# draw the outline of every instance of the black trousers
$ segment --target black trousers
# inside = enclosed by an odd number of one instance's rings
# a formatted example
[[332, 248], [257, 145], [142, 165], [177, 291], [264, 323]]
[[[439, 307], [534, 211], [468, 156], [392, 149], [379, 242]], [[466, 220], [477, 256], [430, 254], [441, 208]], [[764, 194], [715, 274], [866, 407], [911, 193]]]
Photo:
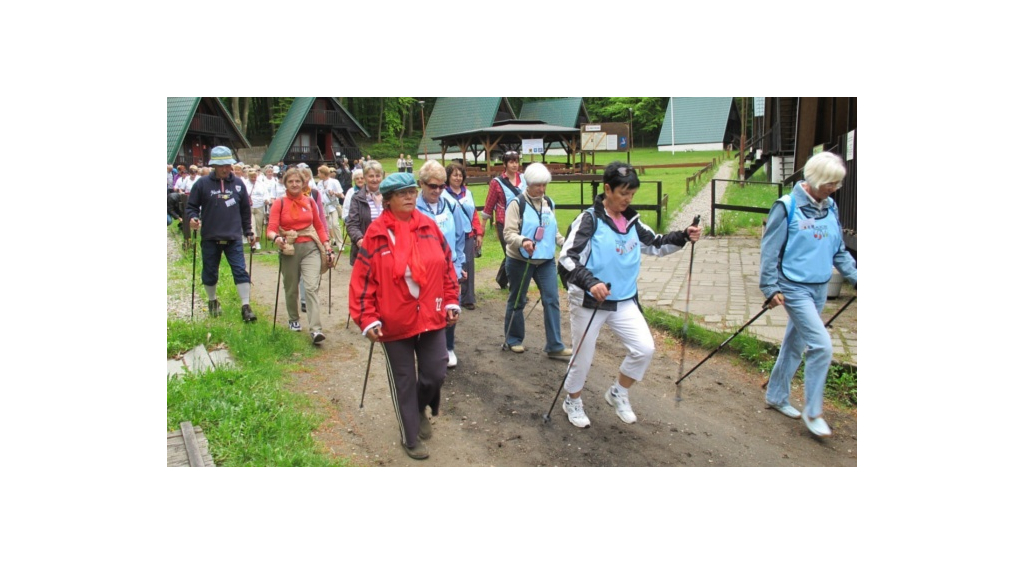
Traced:
[[430, 407], [432, 415], [437, 416], [441, 396], [440, 391], [446, 376], [448, 359], [444, 329], [425, 332], [410, 338], [382, 343], [385, 354], [389, 383], [399, 425], [402, 443], [412, 448], [417, 444], [420, 425], [420, 414], [426, 407]]

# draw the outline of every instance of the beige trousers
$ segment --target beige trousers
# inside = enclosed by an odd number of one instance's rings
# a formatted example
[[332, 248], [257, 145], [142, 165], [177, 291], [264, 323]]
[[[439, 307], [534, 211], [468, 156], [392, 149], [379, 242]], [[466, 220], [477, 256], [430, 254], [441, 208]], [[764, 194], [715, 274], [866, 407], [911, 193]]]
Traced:
[[337, 209], [328, 214], [328, 223], [330, 242], [332, 244], [336, 243], [340, 247], [344, 239], [343, 233], [339, 221], [339, 215]]
[[322, 259], [318, 246], [314, 241], [302, 243], [295, 243], [295, 255], [282, 255], [282, 274], [286, 297], [286, 305], [290, 321], [299, 321], [298, 287], [300, 275], [304, 285], [307, 311], [308, 330], [318, 331], [322, 329], [319, 310], [320, 305], [318, 292], [321, 278], [321, 271]]

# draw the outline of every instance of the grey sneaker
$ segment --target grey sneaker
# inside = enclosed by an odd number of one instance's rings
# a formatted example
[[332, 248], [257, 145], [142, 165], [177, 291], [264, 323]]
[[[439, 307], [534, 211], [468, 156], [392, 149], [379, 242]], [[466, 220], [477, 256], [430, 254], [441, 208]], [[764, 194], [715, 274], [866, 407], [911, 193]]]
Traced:
[[423, 440], [430, 439], [432, 436], [432, 425], [426, 414], [426, 409], [420, 413], [420, 427], [418, 437]]
[[821, 416], [812, 418], [807, 416], [806, 412], [802, 414], [802, 418], [810, 432], [819, 437], [829, 437], [832, 435], [832, 431], [825, 421]]
[[422, 441], [411, 447], [403, 444], [403, 448], [407, 454], [409, 456], [414, 459], [421, 460], [429, 457], [429, 453], [427, 448]]
[[589, 428], [591, 423], [584, 410], [581, 398], [573, 400], [567, 395], [562, 405], [563, 410], [567, 415], [570, 422], [575, 426], [581, 428]]
[[301, 325], [299, 321], [288, 321], [288, 326], [290, 330], [296, 332], [301, 331]]
[[637, 418], [631, 407], [628, 396], [621, 396], [614, 393], [614, 385], [608, 389], [605, 395], [606, 402], [615, 408], [617, 416], [624, 422], [630, 424], [636, 422]]
[[325, 336], [322, 332], [314, 330], [315, 331], [311, 331], [311, 337], [313, 344], [319, 345], [325, 340]]

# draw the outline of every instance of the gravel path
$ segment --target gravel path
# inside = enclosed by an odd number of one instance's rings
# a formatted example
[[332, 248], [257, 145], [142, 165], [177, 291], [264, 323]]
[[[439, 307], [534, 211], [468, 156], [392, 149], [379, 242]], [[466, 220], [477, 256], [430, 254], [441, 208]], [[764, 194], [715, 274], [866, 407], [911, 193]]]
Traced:
[[[705, 231], [710, 232], [706, 225], [711, 219], [711, 182], [709, 181], [694, 198], [691, 202], [675, 215], [666, 232], [670, 231], [681, 230], [690, 225], [694, 216], [698, 214], [702, 215], [701, 225], [705, 227]], [[725, 161], [719, 168], [715, 175], [715, 179], [730, 179], [735, 167], [735, 161]], [[725, 191], [720, 189], [716, 195], [716, 203], [721, 203]]]

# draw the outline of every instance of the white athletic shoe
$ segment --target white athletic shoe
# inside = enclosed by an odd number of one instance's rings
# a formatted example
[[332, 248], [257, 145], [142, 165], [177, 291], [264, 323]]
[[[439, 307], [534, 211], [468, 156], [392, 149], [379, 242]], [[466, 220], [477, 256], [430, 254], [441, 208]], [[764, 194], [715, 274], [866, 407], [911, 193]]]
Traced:
[[805, 411], [801, 417], [812, 434], [821, 437], [828, 437], [832, 435], [832, 431], [822, 417], [809, 418]]
[[614, 393], [614, 386], [611, 386], [604, 396], [608, 404], [614, 407], [619, 418], [624, 422], [630, 424], [636, 422], [637, 418], [631, 407], [628, 396], [621, 396]]
[[562, 406], [563, 410], [568, 416], [568, 420], [575, 426], [581, 428], [589, 428], [591, 423], [584, 411], [583, 404], [581, 398], [573, 400], [567, 394]]
[[447, 367], [455, 367], [457, 364], [457, 358], [453, 350], [448, 350], [448, 362]]
[[256, 242], [254, 248], [256, 250], [261, 250], [261, 246], [259, 242]]

